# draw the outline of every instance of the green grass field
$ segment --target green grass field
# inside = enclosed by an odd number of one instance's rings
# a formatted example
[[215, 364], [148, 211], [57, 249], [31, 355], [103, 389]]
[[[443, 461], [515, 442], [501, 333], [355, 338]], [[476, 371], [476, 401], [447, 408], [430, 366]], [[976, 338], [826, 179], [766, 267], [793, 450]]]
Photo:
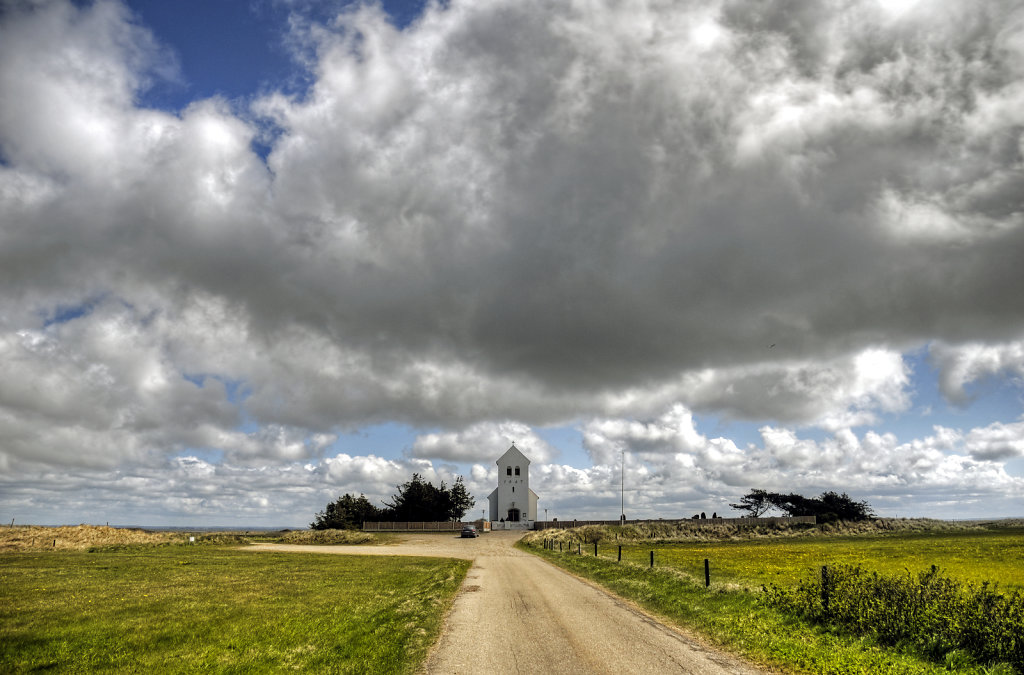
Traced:
[[288, 553], [257, 553], [218, 547], [167, 547], [97, 552], [37, 552], [0, 554], [0, 672], [25, 672], [44, 669], [59, 672], [160, 672], [201, 671], [264, 672], [287, 670], [399, 673], [415, 671], [438, 636], [443, 618], [469, 566], [469, 561], [427, 558], [342, 556]]
[[[1013, 673], [1006, 665], [976, 664], [962, 654], [952, 654], [946, 662], [934, 662], [912, 651], [881, 647], [869, 637], [856, 636], [815, 625], [769, 607], [760, 601], [762, 584], [794, 585], [823, 566], [849, 563], [882, 573], [926, 570], [935, 564], [951, 577], [968, 582], [994, 582], [1004, 593], [1024, 589], [1024, 528], [998, 528], [851, 536], [825, 535], [731, 541], [623, 542], [623, 563], [616, 562], [618, 550], [613, 527], [598, 545], [598, 558], [593, 556], [593, 543], [583, 543], [578, 550], [563, 542], [563, 551], [542, 549], [545, 532], [528, 535], [519, 545], [579, 575], [589, 578], [679, 625], [696, 631], [711, 641], [758, 662], [796, 672], [819, 673]], [[710, 560], [712, 587], [704, 589], [704, 558]], [[655, 568], [649, 567], [651, 550], [655, 555]]]
[[[646, 544], [634, 543], [623, 546], [623, 560], [649, 565], [649, 552], [654, 550], [656, 565], [667, 565], [704, 580], [704, 559], [709, 559], [713, 583], [731, 583], [759, 588], [763, 584], [787, 585], [824, 565], [853, 564], [881, 573], [928, 570], [932, 564], [938, 566], [950, 577], [970, 582], [994, 582], [1004, 591], [1024, 590], [1024, 528], [985, 530], [945, 531], [929, 533], [901, 533], [867, 536], [830, 536], [772, 540]], [[598, 555], [610, 558], [618, 557], [615, 542], [601, 542]]]

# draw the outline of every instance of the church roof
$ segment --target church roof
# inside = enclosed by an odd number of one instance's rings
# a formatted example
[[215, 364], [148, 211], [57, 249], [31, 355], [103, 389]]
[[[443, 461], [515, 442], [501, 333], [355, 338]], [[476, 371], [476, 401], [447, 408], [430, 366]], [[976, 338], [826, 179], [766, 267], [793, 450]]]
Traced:
[[500, 466], [510, 464], [528, 465], [530, 461], [514, 444], [495, 462]]

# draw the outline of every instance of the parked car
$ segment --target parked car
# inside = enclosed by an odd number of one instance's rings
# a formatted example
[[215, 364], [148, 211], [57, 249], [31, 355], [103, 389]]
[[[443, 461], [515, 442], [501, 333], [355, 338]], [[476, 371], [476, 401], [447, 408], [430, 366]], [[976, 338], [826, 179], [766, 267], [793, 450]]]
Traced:
[[474, 537], [472, 538], [478, 537], [478, 532], [476, 527], [472, 525], [464, 525], [461, 531], [461, 538]]

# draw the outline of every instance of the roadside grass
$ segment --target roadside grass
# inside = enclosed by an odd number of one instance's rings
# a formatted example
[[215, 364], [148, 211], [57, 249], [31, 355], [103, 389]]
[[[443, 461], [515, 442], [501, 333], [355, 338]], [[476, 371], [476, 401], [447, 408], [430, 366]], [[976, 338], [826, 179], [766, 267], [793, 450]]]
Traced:
[[[894, 573], [938, 566], [949, 576], [968, 583], [997, 582], [1012, 592], [1024, 585], [1022, 527], [966, 528], [933, 532], [907, 532], [889, 535], [827, 536], [718, 541], [623, 542], [623, 562], [617, 562], [618, 543], [607, 536], [614, 533], [614, 527], [603, 533], [580, 533], [574, 536], [602, 539], [595, 559], [592, 542], [571, 541], [573, 534], [558, 532], [564, 551], [543, 549], [543, 539], [552, 540], [552, 531], [530, 533], [518, 545], [645, 607], [677, 624], [694, 630], [714, 643], [760, 662], [800, 672], [823, 673], [926, 673], [949, 672], [943, 663], [937, 663], [911, 648], [901, 650], [883, 647], [875, 639], [820, 625], [782, 607], [768, 607], [762, 600], [761, 585], [794, 586], [822, 565], [857, 564], [873, 571]], [[1007, 664], [988, 667], [974, 663], [969, 655], [957, 652], [945, 655], [950, 669], [965, 673], [1013, 673]], [[710, 559], [712, 587], [704, 588], [704, 558]], [[655, 553], [655, 568], [650, 568], [650, 551]]]
[[219, 547], [168, 547], [98, 552], [33, 552], [0, 554], [0, 672], [26, 672], [44, 669], [65, 672], [294, 671], [410, 673], [420, 665], [439, 634], [443, 619], [469, 566], [469, 561], [431, 558], [342, 556], [288, 553], [255, 553]]

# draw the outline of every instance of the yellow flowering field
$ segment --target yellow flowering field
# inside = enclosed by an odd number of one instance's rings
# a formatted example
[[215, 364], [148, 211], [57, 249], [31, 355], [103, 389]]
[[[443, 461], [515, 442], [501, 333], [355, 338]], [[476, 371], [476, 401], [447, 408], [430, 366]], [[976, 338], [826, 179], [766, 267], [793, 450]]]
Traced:
[[[768, 583], [787, 585], [824, 565], [847, 564], [860, 565], [866, 569], [889, 574], [906, 570], [915, 573], [936, 565], [950, 577], [973, 583], [992, 582], [1004, 591], [1024, 590], [1024, 527], [884, 534], [867, 536], [821, 536], [787, 539], [769, 539], [711, 542], [629, 543], [622, 546], [623, 561], [649, 565], [650, 550], [655, 552], [655, 566], [669, 566], [700, 580], [704, 579], [704, 559], [710, 560], [711, 582], [753, 587]], [[601, 557], [617, 558], [618, 548], [614, 542], [602, 542], [598, 549]]]

